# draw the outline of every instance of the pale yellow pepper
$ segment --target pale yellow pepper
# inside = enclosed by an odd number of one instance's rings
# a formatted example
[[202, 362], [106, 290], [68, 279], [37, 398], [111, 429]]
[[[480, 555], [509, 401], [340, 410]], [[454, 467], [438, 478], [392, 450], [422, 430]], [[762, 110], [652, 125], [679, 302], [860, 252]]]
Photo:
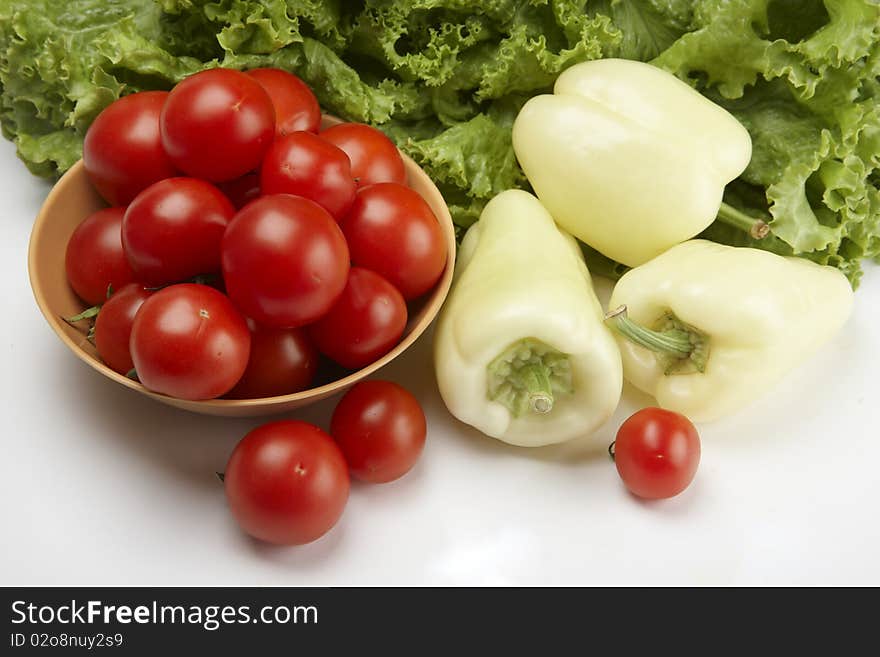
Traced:
[[435, 370], [440, 393], [449, 411], [460, 420], [497, 439], [520, 446], [540, 446], [589, 435], [612, 415], [620, 399], [622, 380], [620, 354], [610, 330], [604, 324], [604, 313], [593, 290], [591, 278], [575, 240], [557, 228], [552, 218], [534, 196], [521, 190], [506, 190], [485, 206], [479, 221], [468, 230], [460, 250], [453, 287], [441, 311], [434, 335]]
[[765, 223], [752, 220], [721, 202], [725, 185], [743, 172], [751, 157], [751, 138], [743, 126], [729, 113], [669, 73], [638, 61], [607, 59], [577, 64], [559, 75], [553, 94], [534, 97], [525, 104], [512, 127], [515, 153], [537, 196], [562, 228], [605, 255], [628, 266], [638, 266], [677, 244], [697, 235], [718, 217], [761, 236], [768, 231]]
[[763, 250], [732, 247], [702, 240], [693, 240], [677, 245], [651, 261], [627, 272], [617, 283], [611, 296], [609, 325], [616, 327], [626, 380], [657, 399], [659, 406], [685, 414], [694, 421], [714, 420], [735, 411], [767, 393], [789, 371], [802, 362], [837, 333], [852, 311], [853, 291], [841, 271], [799, 258], [779, 256]]

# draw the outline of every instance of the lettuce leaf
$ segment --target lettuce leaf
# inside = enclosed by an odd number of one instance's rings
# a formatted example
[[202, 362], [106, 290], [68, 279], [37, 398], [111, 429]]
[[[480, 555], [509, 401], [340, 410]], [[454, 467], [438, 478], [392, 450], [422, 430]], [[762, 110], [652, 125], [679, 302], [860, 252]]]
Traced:
[[811, 1], [735, 0], [697, 3], [693, 27], [652, 62], [689, 81], [736, 116], [753, 136], [753, 158], [741, 180], [763, 191], [763, 202], [744, 208], [769, 218], [773, 239], [755, 242], [722, 226], [712, 226], [705, 236], [729, 243], [750, 244], [787, 254], [801, 255], [841, 268], [857, 285], [863, 258], [880, 259], [880, 210], [877, 183], [880, 172], [877, 149], [880, 112], [877, 71], [880, 58], [880, 4], [866, 0], [839, 0]]
[[143, 89], [167, 88], [196, 70], [219, 65], [242, 69], [273, 65], [295, 72], [314, 88], [325, 109], [346, 119], [367, 122], [384, 130], [438, 182], [460, 230], [475, 221], [488, 198], [508, 187], [529, 187], [513, 155], [510, 132], [513, 117], [528, 96], [548, 91], [559, 72], [576, 63], [603, 56], [647, 60], [675, 74], [733, 113], [749, 130], [755, 147], [749, 168], [726, 190], [727, 201], [770, 222], [772, 235], [759, 243], [727, 226], [714, 224], [705, 235], [728, 244], [751, 244], [780, 253], [799, 255], [839, 267], [857, 285], [863, 258], [880, 258], [880, 5], [874, 0], [488, 0], [478, 3], [461, 0], [302, 0], [0, 0], [0, 129], [17, 144], [19, 156], [35, 174], [52, 177], [62, 173], [80, 157], [83, 134], [98, 112], [120, 95]]

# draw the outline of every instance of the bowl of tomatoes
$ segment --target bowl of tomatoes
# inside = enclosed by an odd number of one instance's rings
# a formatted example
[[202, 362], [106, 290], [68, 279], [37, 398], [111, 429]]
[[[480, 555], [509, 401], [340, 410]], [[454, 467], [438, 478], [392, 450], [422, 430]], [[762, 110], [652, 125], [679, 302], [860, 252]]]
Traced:
[[448, 207], [430, 177], [376, 128], [323, 115], [313, 93], [298, 77], [275, 68], [244, 72], [211, 68], [183, 80], [169, 92], [141, 92], [122, 97], [99, 114], [85, 137], [83, 157], [51, 189], [34, 223], [29, 248], [29, 273], [35, 299], [52, 329], [73, 354], [112, 381], [172, 406], [211, 415], [254, 416], [285, 412], [334, 395], [383, 367], [413, 344], [436, 316], [450, 288], [455, 258], [455, 233]]

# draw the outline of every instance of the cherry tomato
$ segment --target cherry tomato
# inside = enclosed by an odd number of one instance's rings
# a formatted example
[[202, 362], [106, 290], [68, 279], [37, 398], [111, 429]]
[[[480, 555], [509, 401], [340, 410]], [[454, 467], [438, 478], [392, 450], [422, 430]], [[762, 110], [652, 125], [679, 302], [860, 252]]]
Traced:
[[338, 521], [348, 500], [350, 485], [348, 470], [343, 455], [330, 436], [314, 425], [299, 421], [276, 421], [261, 426], [248, 433], [236, 446], [227, 464], [224, 476], [224, 486], [230, 510], [243, 530], [255, 538], [276, 544], [299, 545], [311, 542], [328, 532]]
[[669, 498], [681, 493], [692, 481], [699, 464], [701, 450], [698, 432], [692, 423], [684, 416], [674, 412], [657, 408], [646, 408], [635, 413], [620, 426], [614, 445], [614, 456], [617, 469], [625, 485], [634, 495], [648, 499]]
[[305, 198], [289, 195], [261, 196], [238, 213], [228, 227], [222, 243], [222, 258], [223, 274], [228, 293], [240, 310], [260, 324], [278, 328], [302, 326], [312, 322], [327, 312], [345, 288], [349, 267], [349, 254], [343, 234], [331, 216], [317, 204]]
[[130, 337], [135, 316], [146, 299], [150, 296], [151, 292], [138, 283], [132, 283], [118, 290], [102, 306], [95, 322], [95, 343], [98, 354], [103, 362], [116, 372], [126, 374], [134, 367], [130, 350]]
[[245, 72], [264, 88], [272, 100], [276, 116], [275, 131], [277, 138], [297, 131], [305, 131], [317, 133], [321, 122], [321, 110], [317, 99], [309, 87], [297, 76], [278, 68], [260, 68]]
[[220, 245], [227, 225], [236, 212], [230, 201], [214, 185], [192, 178], [171, 178], [154, 184], [139, 194], [126, 210], [122, 225], [122, 240], [127, 258], [139, 279], [152, 287], [186, 280], [198, 275], [220, 272]]
[[279, 329], [260, 327], [252, 327], [250, 357], [244, 375], [226, 397], [240, 399], [253, 399], [291, 394], [308, 388], [314, 379], [320, 356], [307, 332], [301, 328]]
[[326, 315], [310, 326], [310, 332], [320, 352], [347, 369], [358, 369], [372, 363], [392, 349], [399, 341], [406, 327], [407, 313], [405, 301], [396, 288], [378, 274], [362, 268], [352, 267], [349, 274], [348, 281], [340, 297]]
[[365, 124], [345, 123], [328, 128], [319, 134], [322, 138], [336, 145], [348, 155], [351, 163], [351, 171], [359, 188], [379, 182], [394, 182], [402, 185], [406, 184], [406, 172], [404, 163], [399, 151], [392, 141], [380, 131]]
[[101, 210], [91, 215], [78, 225], [68, 242], [65, 259], [66, 275], [71, 286], [78, 296], [91, 305], [101, 305], [107, 298], [109, 288], [116, 290], [135, 280], [135, 274], [124, 253], [121, 234], [123, 218], [125, 208], [115, 207]]
[[178, 174], [163, 147], [160, 134], [159, 119], [164, 104], [169, 94], [163, 91], [153, 91], [132, 94], [118, 99], [102, 111], [88, 129], [83, 145], [83, 163], [90, 180], [102, 197], [112, 205], [127, 205], [141, 190], [158, 181]]
[[238, 71], [219, 68], [199, 72], [183, 80], [171, 91], [160, 116], [162, 143], [172, 162], [187, 175], [215, 182], [235, 179], [257, 168], [274, 138], [275, 116], [271, 98], [256, 80]]
[[379, 183], [360, 190], [350, 211], [340, 223], [348, 243], [353, 265], [370, 269], [382, 275], [398, 289], [406, 299], [413, 299], [430, 290], [441, 276], [446, 264], [446, 246], [441, 228], [430, 207], [418, 193], [407, 187], [394, 183]]
[[163, 288], [145, 301], [135, 317], [130, 339], [131, 356], [140, 381], [150, 390], [181, 399], [200, 400], [216, 398], [230, 391], [245, 371], [249, 359], [250, 335], [246, 322], [226, 296], [211, 287], [195, 284], [180, 284]]
[[423, 450], [426, 437], [426, 420], [423, 410], [414, 396], [399, 385], [388, 381], [368, 380], [357, 384], [348, 391], [339, 402], [332, 416], [330, 433], [340, 446], [353, 476], [358, 479], [373, 483], [390, 482], [404, 475], [413, 467]]
[[292, 194], [302, 196], [318, 203], [337, 219], [341, 218], [349, 209], [354, 201], [356, 185], [352, 177], [348, 156], [339, 148], [311, 133], [299, 131], [278, 139], [269, 150], [262, 164], [260, 184], [263, 194]]
[[259, 174], [256, 172], [251, 172], [241, 177], [234, 180], [216, 184], [219, 190], [225, 194], [230, 201], [237, 210], [242, 208], [249, 202], [259, 197], [261, 192], [259, 182]]

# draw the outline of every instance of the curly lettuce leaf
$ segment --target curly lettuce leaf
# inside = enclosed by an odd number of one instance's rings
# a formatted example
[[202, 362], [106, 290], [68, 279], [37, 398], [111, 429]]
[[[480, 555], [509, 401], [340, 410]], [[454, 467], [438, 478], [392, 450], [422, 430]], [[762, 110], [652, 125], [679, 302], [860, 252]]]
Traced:
[[[880, 5], [866, 0], [833, 0], [785, 3], [760, 0], [698, 3], [694, 15], [694, 30], [682, 36], [652, 62], [688, 80], [732, 112], [745, 125], [753, 139], [753, 159], [741, 179], [764, 190], [764, 202], [758, 212], [769, 216], [773, 239], [754, 244], [774, 251], [800, 255], [842, 268], [856, 284], [862, 257], [880, 258], [878, 238], [877, 157], [878, 103], [876, 66], [880, 53]], [[745, 238], [734, 238], [726, 227], [712, 227], [708, 236], [727, 242], [742, 243]]]
[[[0, 127], [33, 172], [50, 177], [63, 171], [79, 158], [83, 133], [96, 114], [119, 95], [143, 89], [167, 88], [196, 70], [219, 65], [242, 69], [273, 65], [295, 72], [313, 87], [327, 112], [378, 126], [425, 167], [440, 187], [460, 228], [473, 223], [488, 198], [510, 186], [528, 187], [513, 154], [510, 135], [511, 120], [527, 97], [546, 91], [564, 68], [597, 57], [622, 57], [649, 61], [674, 73], [732, 112], [750, 130], [754, 157], [742, 177], [730, 185], [725, 196], [734, 206], [770, 221], [772, 236], [754, 245], [780, 253], [800, 255], [841, 268], [856, 284], [862, 258], [880, 259], [880, 154], [880, 4], [873, 0], [493, 0], [477, 3], [460, 0], [303, 0], [67, 0], [0, 0]], [[706, 234], [725, 243], [748, 244], [751, 238], [725, 226], [713, 225]]]

